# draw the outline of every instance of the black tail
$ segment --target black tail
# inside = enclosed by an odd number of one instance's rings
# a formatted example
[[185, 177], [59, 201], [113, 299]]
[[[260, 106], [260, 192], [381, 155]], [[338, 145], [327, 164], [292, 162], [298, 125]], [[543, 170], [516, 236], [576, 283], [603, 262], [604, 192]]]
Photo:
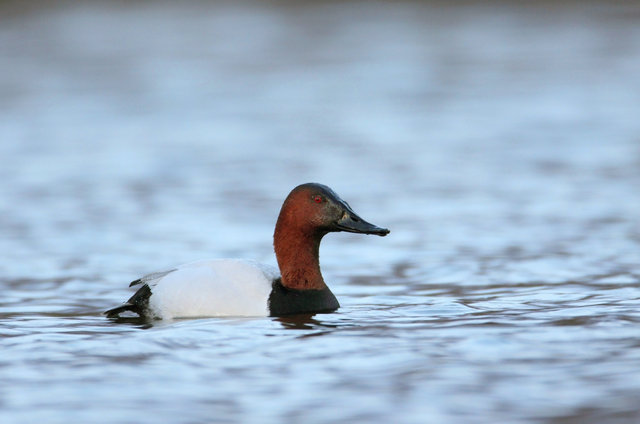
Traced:
[[103, 313], [109, 318], [118, 318], [121, 313], [128, 311], [138, 314], [141, 317], [147, 318], [149, 313], [148, 308], [149, 299], [152, 294], [150, 287], [145, 283], [127, 302], [119, 306], [106, 311]]

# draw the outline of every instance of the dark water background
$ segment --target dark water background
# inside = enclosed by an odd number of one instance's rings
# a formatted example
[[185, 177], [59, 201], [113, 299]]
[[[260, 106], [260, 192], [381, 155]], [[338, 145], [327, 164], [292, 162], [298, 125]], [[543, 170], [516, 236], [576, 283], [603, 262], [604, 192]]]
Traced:
[[[0, 7], [0, 415], [1, 423], [250, 423], [638, 423], [640, 416], [640, 9], [637, 3], [572, 2], [461, 4], [388, 2], [288, 2], [236, 3], [122, 2], [2, 3]], [[393, 230], [387, 238], [339, 234], [327, 236], [320, 252], [324, 275], [343, 307], [336, 313], [304, 318], [200, 319], [161, 323], [149, 329], [109, 322], [100, 313], [131, 295], [126, 283], [144, 273], [207, 257], [242, 257], [275, 264], [270, 240], [281, 201], [292, 187], [307, 180], [329, 184], [366, 219]]]

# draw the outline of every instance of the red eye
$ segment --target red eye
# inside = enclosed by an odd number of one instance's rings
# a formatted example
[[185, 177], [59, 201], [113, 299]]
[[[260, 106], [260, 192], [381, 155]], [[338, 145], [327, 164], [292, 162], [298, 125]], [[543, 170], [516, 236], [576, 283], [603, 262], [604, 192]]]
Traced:
[[322, 203], [323, 199], [322, 196], [318, 195], [317, 194], [314, 198], [314, 201], [317, 203]]

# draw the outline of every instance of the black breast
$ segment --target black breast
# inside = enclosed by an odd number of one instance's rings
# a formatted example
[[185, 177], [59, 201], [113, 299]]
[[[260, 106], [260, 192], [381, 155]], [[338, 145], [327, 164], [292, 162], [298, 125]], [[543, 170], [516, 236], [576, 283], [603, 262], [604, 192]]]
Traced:
[[280, 279], [276, 279], [273, 283], [271, 292], [269, 298], [269, 306], [270, 316], [277, 316], [308, 313], [331, 312], [339, 308], [339, 304], [333, 293], [327, 288], [320, 290], [300, 290], [290, 289], [283, 286]]

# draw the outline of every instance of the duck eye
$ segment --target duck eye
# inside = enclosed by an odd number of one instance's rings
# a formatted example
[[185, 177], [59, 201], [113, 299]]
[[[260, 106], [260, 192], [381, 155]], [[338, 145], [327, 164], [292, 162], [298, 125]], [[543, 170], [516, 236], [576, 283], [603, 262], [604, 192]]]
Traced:
[[317, 203], [322, 203], [323, 201], [323, 200], [322, 196], [318, 195], [317, 195], [314, 197], [314, 201]]

